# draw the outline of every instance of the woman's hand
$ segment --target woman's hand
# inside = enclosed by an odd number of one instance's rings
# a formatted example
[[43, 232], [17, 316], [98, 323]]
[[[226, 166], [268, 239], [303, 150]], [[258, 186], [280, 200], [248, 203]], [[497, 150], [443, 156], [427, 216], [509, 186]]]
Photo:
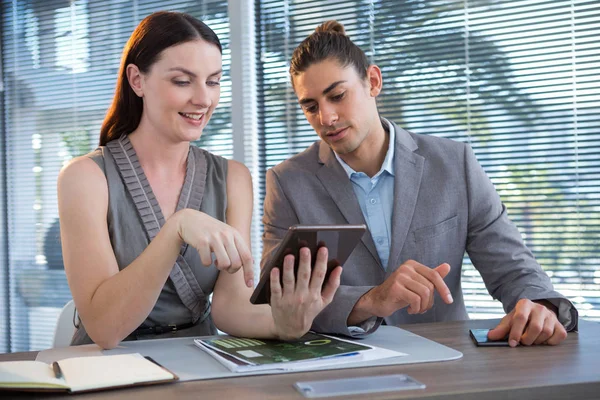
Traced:
[[186, 243], [196, 248], [204, 265], [209, 267], [213, 262], [211, 252], [215, 255], [214, 265], [220, 270], [234, 273], [243, 267], [244, 281], [248, 287], [253, 287], [253, 261], [251, 252], [241, 234], [233, 227], [202, 212], [190, 209], [185, 209], [178, 212], [177, 231], [181, 239]]
[[280, 282], [280, 275], [279, 268], [273, 268], [270, 275], [271, 299], [271, 308], [277, 335], [281, 340], [290, 340], [299, 338], [309, 330], [315, 317], [331, 302], [339, 286], [342, 267], [338, 266], [332, 271], [324, 288], [323, 284], [327, 269], [328, 249], [322, 246], [318, 251], [315, 265], [311, 272], [311, 258], [310, 249], [306, 248], [301, 248], [297, 280], [294, 276], [294, 255], [285, 256], [283, 268], [283, 288]]

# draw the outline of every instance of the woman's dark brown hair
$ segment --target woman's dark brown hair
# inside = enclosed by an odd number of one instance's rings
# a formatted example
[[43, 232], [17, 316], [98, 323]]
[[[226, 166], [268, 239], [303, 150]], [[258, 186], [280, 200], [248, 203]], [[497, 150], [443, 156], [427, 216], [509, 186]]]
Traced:
[[222, 54], [222, 49], [219, 39], [212, 29], [202, 22], [185, 13], [160, 11], [152, 14], [143, 19], [134, 31], [125, 46], [121, 60], [114, 98], [103, 122], [100, 133], [100, 145], [103, 146], [110, 141], [119, 137], [124, 134], [129, 134], [137, 128], [141, 119], [143, 107], [143, 100], [137, 96], [130, 86], [126, 74], [126, 67], [130, 64], [136, 65], [142, 73], [147, 73], [152, 65], [158, 60], [162, 51], [173, 46], [194, 40], [201, 39], [218, 47]]
[[364, 52], [346, 36], [344, 28], [342, 24], [334, 20], [330, 20], [325, 22], [315, 29], [313, 33], [301, 42], [299, 46], [293, 51], [289, 73], [294, 86], [294, 77], [305, 71], [312, 65], [328, 59], [335, 59], [342, 67], [353, 66], [362, 80], [367, 77], [367, 70], [369, 66], [369, 62]]

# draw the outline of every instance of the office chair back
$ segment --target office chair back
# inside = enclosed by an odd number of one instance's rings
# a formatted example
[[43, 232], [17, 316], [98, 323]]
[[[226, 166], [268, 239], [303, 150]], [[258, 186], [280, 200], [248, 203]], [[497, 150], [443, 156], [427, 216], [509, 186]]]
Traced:
[[59, 347], [65, 347], [70, 345], [73, 336], [76, 330], [76, 324], [78, 324], [78, 318], [73, 300], [70, 300], [63, 308], [59, 315], [54, 333], [53, 346], [54, 348]]

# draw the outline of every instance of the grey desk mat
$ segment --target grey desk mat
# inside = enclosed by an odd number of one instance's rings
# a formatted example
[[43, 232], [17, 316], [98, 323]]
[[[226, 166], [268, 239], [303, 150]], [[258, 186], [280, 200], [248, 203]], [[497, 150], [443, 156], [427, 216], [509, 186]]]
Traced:
[[[229, 370], [202, 350], [193, 344], [193, 338], [175, 338], [171, 339], [163, 339], [123, 342], [115, 349], [103, 351], [103, 354], [139, 353], [145, 356], [149, 356], [179, 376], [181, 381], [208, 379], [296, 372], [294, 371], [265, 371], [236, 373]], [[462, 358], [462, 353], [450, 348], [402, 329], [390, 326], [381, 326], [376, 332], [359, 342], [409, 354], [405, 356], [371, 361], [348, 362], [340, 365], [317, 368], [316, 370], [351, 368], [404, 364], [447, 361]]]

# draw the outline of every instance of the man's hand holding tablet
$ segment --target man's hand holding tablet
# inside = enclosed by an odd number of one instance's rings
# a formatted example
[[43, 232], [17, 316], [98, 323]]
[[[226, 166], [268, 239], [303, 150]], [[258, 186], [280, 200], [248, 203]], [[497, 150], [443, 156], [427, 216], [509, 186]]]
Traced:
[[[325, 279], [321, 280], [326, 284], [331, 273], [337, 266], [343, 265], [359, 242], [366, 230], [366, 225], [297, 225], [291, 226], [279, 245], [263, 268], [259, 282], [252, 295], [250, 301], [254, 304], [261, 304], [270, 303], [271, 297], [271, 277], [273, 269], [278, 269], [273, 273], [280, 277], [284, 297], [286, 278], [291, 284], [291, 280], [306, 281], [312, 282], [312, 278], [319, 278], [309, 271], [299, 275], [301, 248], [307, 248], [306, 252], [308, 267], [312, 270], [315, 266], [315, 261], [318, 261], [317, 252], [320, 248], [326, 247], [327, 251], [324, 255], [326, 263]], [[289, 265], [290, 274], [286, 277], [286, 266]], [[288, 255], [292, 256], [287, 258], [287, 265], [284, 261]], [[284, 268], [283, 274], [279, 271]]]
[[[331, 303], [339, 285], [342, 271], [342, 265], [350, 255], [366, 230], [366, 225], [346, 225], [304, 226], [296, 225], [289, 228], [287, 233], [264, 267], [258, 284], [251, 298], [251, 303], [258, 304], [270, 303], [278, 338], [285, 340], [298, 339], [292, 332], [305, 332], [309, 330], [313, 320], [321, 310]], [[286, 321], [278, 324], [277, 321]]]

